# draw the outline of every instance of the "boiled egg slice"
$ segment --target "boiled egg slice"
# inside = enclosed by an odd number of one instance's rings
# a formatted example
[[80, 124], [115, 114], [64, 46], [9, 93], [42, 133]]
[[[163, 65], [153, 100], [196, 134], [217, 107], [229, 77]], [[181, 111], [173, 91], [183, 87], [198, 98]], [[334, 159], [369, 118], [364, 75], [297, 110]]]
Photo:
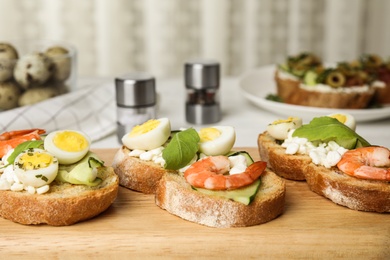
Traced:
[[84, 133], [79, 131], [73, 130], [61, 130], [49, 133], [44, 140], [44, 148], [49, 152], [55, 156], [58, 160], [60, 164], [71, 164], [75, 163], [80, 160], [88, 153], [90, 146], [91, 141], [89, 137]]
[[234, 128], [230, 126], [215, 126], [207, 128], [203, 128], [198, 132], [200, 139], [199, 147], [199, 151], [209, 156], [224, 155], [230, 152], [235, 142], [236, 137]]
[[58, 160], [52, 155], [48, 152], [42, 149], [35, 148], [33, 149], [29, 149], [21, 153], [15, 158], [14, 165], [14, 172], [20, 182], [24, 184], [24, 186], [31, 186], [37, 188], [49, 184], [56, 178], [58, 171]]
[[331, 117], [336, 119], [340, 122], [344, 124], [350, 128], [351, 129], [355, 131], [356, 129], [356, 121], [354, 117], [350, 114], [346, 113], [332, 113], [334, 114], [329, 114], [328, 117]]
[[135, 126], [128, 134], [124, 135], [122, 139], [122, 143], [128, 148], [132, 150], [138, 149], [143, 150], [151, 150], [159, 147], [163, 145], [169, 138], [171, 133], [171, 129], [170, 122], [168, 118], [162, 118], [158, 119], [152, 119], [140, 125]]
[[286, 119], [280, 119], [273, 122], [267, 126], [267, 132], [274, 138], [278, 140], [283, 140], [287, 139], [288, 135], [288, 133], [290, 130], [299, 128], [302, 124], [302, 119], [298, 117], [290, 117]]

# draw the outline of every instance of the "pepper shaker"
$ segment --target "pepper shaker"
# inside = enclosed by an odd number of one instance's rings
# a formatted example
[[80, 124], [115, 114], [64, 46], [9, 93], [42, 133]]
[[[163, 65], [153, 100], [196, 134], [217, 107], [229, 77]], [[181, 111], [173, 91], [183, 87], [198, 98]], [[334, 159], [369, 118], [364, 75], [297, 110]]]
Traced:
[[213, 60], [193, 60], [185, 63], [185, 72], [184, 72], [186, 92], [186, 121], [195, 124], [210, 124], [215, 123], [221, 120], [221, 115], [219, 97], [220, 66], [218, 62]]
[[133, 127], [156, 117], [156, 101], [155, 78], [148, 73], [140, 72], [134, 72], [115, 78], [117, 113], [117, 136], [120, 143], [123, 136], [129, 132], [130, 132]]

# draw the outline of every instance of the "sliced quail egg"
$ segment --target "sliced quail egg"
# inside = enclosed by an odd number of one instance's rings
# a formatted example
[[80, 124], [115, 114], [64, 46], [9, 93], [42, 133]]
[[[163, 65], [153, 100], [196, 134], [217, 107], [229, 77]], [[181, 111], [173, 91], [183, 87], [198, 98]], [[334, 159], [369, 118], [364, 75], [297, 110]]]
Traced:
[[22, 152], [15, 158], [14, 165], [14, 172], [20, 182], [24, 184], [24, 186], [31, 186], [37, 188], [49, 184], [56, 178], [58, 171], [58, 160], [52, 155], [43, 149], [33, 148]]
[[274, 138], [278, 140], [283, 140], [287, 139], [288, 135], [288, 133], [291, 129], [295, 129], [300, 127], [302, 124], [302, 119], [298, 117], [290, 117], [286, 119], [280, 119], [273, 122], [267, 126], [267, 132]]
[[347, 113], [334, 113], [327, 116], [330, 117], [337, 119], [340, 122], [344, 124], [350, 128], [351, 129], [355, 131], [356, 129], [356, 122], [355, 118], [351, 115]]
[[122, 141], [124, 145], [128, 148], [132, 150], [136, 149], [145, 150], [151, 150], [159, 147], [163, 145], [169, 138], [171, 133], [171, 129], [170, 122], [168, 118], [162, 118], [158, 119], [152, 119], [140, 125], [135, 126], [130, 132], [123, 136]]
[[235, 142], [236, 137], [234, 128], [230, 126], [215, 126], [207, 128], [202, 128], [198, 133], [200, 138], [199, 151], [209, 156], [224, 155], [228, 153], [232, 148]]
[[60, 164], [72, 164], [80, 160], [88, 153], [90, 146], [91, 141], [87, 135], [82, 132], [73, 130], [61, 130], [52, 132], [44, 139], [44, 148], [49, 152], [55, 156], [58, 160]]

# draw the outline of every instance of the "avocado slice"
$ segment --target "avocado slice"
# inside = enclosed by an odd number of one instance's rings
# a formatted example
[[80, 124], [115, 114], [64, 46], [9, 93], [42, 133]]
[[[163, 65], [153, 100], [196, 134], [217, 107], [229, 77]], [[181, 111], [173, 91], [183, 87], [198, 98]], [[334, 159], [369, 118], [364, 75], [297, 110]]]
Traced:
[[217, 190], [219, 191], [200, 188], [196, 188], [194, 187], [192, 188], [204, 194], [208, 195], [221, 197], [229, 199], [248, 205], [250, 204], [256, 195], [261, 183], [260, 179], [258, 179], [251, 184], [242, 188], [231, 190]]

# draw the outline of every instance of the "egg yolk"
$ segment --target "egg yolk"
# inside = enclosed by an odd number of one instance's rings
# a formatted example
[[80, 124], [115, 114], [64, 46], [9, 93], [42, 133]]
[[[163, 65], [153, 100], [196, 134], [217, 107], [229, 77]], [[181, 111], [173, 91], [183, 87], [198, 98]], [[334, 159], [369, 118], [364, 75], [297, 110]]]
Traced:
[[344, 124], [346, 121], [346, 116], [341, 114], [337, 114], [330, 116], [336, 119], [340, 122]]
[[152, 119], [140, 125], [138, 125], [134, 127], [133, 128], [129, 134], [130, 137], [137, 136], [144, 134], [156, 128], [160, 123], [160, 121], [158, 120]]
[[294, 118], [295, 117], [290, 117], [286, 119], [279, 119], [273, 122], [272, 124], [275, 124], [273, 125], [283, 123], [288, 123], [293, 122]]
[[53, 161], [53, 157], [48, 154], [44, 153], [32, 152], [27, 152], [19, 158], [18, 163], [19, 167], [25, 170], [31, 170], [48, 167], [52, 162]]
[[88, 146], [88, 142], [83, 135], [80, 134], [75, 132], [67, 131], [57, 133], [53, 139], [53, 144], [54, 142], [55, 146], [62, 150], [70, 152], [76, 152], [81, 151], [87, 148]]
[[200, 142], [205, 142], [215, 140], [217, 138], [221, 135], [221, 133], [218, 129], [214, 128], [204, 128], [199, 131]]

